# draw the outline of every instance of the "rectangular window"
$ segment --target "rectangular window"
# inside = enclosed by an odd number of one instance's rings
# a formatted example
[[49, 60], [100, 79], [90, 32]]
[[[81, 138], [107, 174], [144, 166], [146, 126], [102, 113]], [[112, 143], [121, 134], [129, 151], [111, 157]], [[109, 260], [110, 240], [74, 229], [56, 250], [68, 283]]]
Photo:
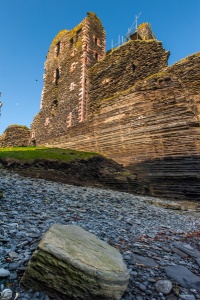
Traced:
[[57, 67], [56, 72], [55, 84], [58, 85], [58, 83], [60, 76], [59, 67], [58, 69]]
[[95, 54], [95, 60], [98, 61], [99, 60], [99, 56], [97, 52]]
[[56, 55], [57, 57], [60, 53], [60, 43], [59, 41], [56, 45]]
[[73, 36], [70, 40], [70, 48], [72, 48], [74, 44], [74, 41]]
[[76, 32], [76, 42], [79, 38], [80, 34], [82, 30], [82, 28], [80, 29]]

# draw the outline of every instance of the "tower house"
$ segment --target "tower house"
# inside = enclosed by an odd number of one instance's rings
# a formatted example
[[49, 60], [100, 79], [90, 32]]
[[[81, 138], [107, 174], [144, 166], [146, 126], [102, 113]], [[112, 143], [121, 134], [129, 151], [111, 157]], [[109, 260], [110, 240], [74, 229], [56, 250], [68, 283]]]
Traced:
[[134, 33], [130, 35], [130, 39], [133, 40], [156, 40], [156, 38], [152, 31], [151, 26], [149, 23], [143, 23], [139, 25]]
[[44, 67], [44, 82], [42, 94], [40, 111], [34, 119], [31, 127], [33, 137], [38, 140], [50, 137], [55, 137], [66, 133], [69, 128], [87, 120], [87, 113], [88, 91], [89, 82], [88, 77], [88, 69], [95, 64], [105, 56], [105, 49], [106, 45], [105, 38], [105, 32], [99, 18], [94, 13], [90, 12], [84, 20], [77, 26], [71, 30], [64, 30], [60, 31], [53, 41], [49, 49]]

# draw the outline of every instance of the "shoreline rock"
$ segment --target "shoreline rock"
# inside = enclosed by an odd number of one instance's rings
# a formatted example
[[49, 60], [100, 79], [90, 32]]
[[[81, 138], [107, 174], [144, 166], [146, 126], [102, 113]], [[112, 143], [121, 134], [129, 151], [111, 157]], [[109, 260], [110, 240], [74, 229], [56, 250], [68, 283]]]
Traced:
[[96, 299], [109, 300], [119, 300], [125, 291], [129, 280], [129, 273], [121, 255], [115, 248], [100, 240], [94, 235], [83, 229], [79, 226], [54, 224], [46, 233], [40, 242], [30, 261], [24, 274], [21, 280], [21, 284], [27, 288], [31, 288], [35, 290], [41, 290], [56, 298], [75, 300], [75, 299], [92, 300]]
[[[19, 283], [21, 278], [33, 253], [36, 249], [42, 237], [51, 226], [56, 223], [63, 225], [73, 225], [80, 226], [115, 248], [120, 251], [127, 266], [130, 276], [128, 286], [121, 300], [154, 300], [176, 300], [183, 299], [200, 300], [200, 293], [195, 289], [182, 287], [176, 280], [170, 279], [165, 272], [165, 267], [181, 265], [200, 278], [198, 258], [191, 256], [200, 246], [200, 219], [193, 216], [189, 211], [183, 215], [172, 210], [148, 204], [146, 200], [153, 200], [153, 197], [144, 197], [127, 193], [88, 187], [75, 186], [39, 179], [20, 176], [5, 169], [1, 169], [0, 176], [0, 188], [3, 192], [3, 197], [0, 201], [0, 259], [1, 267], [9, 271], [10, 275], [5, 278], [0, 278], [0, 285], [2, 290], [9, 285], [13, 292], [13, 299], [17, 294], [17, 300], [47, 300], [51, 299], [42, 291], [25, 290]], [[156, 288], [156, 281], [161, 280], [169, 280], [172, 284], [172, 289], [168, 295], [160, 295]], [[190, 244], [190, 255], [184, 252], [187, 247], [175, 248], [183, 244]], [[145, 266], [151, 259], [156, 262], [155, 267]], [[139, 256], [140, 261], [135, 259]], [[59, 300], [53, 298], [50, 300]]]

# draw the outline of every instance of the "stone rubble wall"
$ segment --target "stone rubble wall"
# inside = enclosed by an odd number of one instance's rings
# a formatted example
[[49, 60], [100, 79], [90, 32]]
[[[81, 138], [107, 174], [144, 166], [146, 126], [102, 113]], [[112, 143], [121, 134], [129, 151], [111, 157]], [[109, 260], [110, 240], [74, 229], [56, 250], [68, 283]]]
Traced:
[[111, 97], [115, 94], [131, 87], [138, 81], [158, 72], [162, 69], [167, 66], [167, 63], [169, 52], [164, 50], [161, 42], [154, 40], [143, 41], [139, 40], [134, 41], [130, 40], [130, 41], [112, 51], [102, 60], [91, 68], [89, 73], [90, 83], [89, 97], [90, 105], [90, 109], [94, 106], [99, 105], [100, 99], [103, 99]]
[[26, 126], [16, 125], [10, 125], [5, 131], [3, 135], [0, 136], [0, 147], [22, 147], [27, 146], [29, 145], [30, 135], [30, 131]]

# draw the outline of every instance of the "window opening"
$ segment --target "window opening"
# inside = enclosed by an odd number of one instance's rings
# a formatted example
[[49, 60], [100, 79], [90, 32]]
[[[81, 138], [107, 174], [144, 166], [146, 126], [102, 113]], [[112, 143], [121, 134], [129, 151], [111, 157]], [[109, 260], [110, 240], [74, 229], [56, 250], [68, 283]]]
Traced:
[[133, 62], [132, 65], [132, 69], [134, 73], [136, 69], [136, 66]]
[[56, 75], [55, 82], [57, 86], [58, 84], [58, 83], [60, 76], [59, 68], [57, 68], [56, 71]]
[[74, 43], [74, 41], [73, 36], [70, 40], [70, 48], [73, 47]]
[[98, 61], [99, 57], [98, 53], [96, 51], [95, 56], [96, 61]]
[[96, 36], [94, 39], [95, 45], [99, 44], [98, 43], [98, 40]]
[[56, 45], [56, 55], [57, 57], [60, 53], [60, 43], [59, 41]]
[[53, 100], [52, 105], [52, 106], [57, 107], [58, 106], [58, 102], [57, 99]]
[[79, 37], [82, 30], [82, 28], [80, 29], [76, 32], [76, 41], [77, 41]]

